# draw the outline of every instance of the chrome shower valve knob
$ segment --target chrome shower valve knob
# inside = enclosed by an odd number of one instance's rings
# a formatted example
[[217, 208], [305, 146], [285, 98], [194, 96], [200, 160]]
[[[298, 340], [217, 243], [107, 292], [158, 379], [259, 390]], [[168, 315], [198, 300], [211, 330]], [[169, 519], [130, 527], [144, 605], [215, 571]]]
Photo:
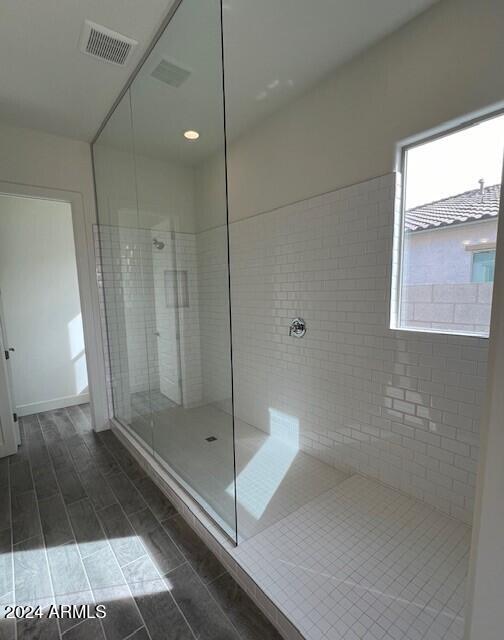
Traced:
[[302, 338], [306, 332], [306, 324], [304, 319], [297, 317], [291, 321], [289, 329], [289, 336], [293, 336], [298, 338]]

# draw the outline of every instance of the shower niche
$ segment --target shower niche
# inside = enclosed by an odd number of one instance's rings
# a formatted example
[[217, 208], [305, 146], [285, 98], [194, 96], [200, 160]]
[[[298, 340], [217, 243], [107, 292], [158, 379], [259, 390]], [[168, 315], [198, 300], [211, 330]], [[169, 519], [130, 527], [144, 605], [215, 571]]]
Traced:
[[166, 308], [189, 308], [188, 276], [187, 270], [165, 270], [164, 274]]

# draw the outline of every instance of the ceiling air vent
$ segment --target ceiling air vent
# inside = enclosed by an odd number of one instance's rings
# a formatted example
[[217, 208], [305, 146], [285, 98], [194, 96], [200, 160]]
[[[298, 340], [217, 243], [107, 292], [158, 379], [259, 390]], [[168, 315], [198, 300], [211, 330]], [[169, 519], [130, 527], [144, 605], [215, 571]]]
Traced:
[[128, 60], [133, 50], [138, 43], [134, 40], [88, 20], [85, 20], [80, 43], [80, 50], [85, 54], [119, 65], [124, 66]]
[[180, 87], [187, 79], [190, 75], [191, 72], [165, 59], [162, 59], [152, 72], [151, 76], [173, 87]]

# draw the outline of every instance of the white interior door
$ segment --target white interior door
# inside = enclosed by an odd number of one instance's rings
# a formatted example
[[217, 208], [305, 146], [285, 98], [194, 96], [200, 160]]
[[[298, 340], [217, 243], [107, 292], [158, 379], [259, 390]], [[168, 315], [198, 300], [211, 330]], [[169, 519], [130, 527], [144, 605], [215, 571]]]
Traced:
[[0, 295], [0, 457], [11, 455], [16, 453], [19, 442], [19, 431], [17, 423], [14, 420], [14, 409], [12, 401], [12, 385], [8, 363], [10, 356], [9, 348], [5, 341], [5, 326], [3, 320]]

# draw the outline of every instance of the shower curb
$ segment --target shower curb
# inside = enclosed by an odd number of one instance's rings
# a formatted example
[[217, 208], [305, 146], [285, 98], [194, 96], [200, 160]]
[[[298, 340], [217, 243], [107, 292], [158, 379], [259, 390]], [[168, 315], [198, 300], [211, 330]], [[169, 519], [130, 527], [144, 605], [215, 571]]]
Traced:
[[161, 490], [188, 524], [203, 542], [217, 557], [225, 568], [271, 623], [285, 640], [305, 640], [305, 637], [243, 568], [231, 554], [235, 546], [198, 504], [163, 468], [148, 451], [137, 440], [128, 429], [114, 419], [110, 419], [110, 428], [142, 468]]

